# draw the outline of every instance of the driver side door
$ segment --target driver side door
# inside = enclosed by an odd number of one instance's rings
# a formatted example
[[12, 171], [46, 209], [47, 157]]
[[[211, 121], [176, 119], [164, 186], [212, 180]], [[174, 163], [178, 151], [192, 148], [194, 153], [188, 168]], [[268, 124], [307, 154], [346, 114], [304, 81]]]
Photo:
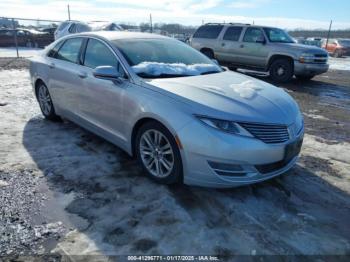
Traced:
[[118, 144], [124, 143], [126, 140], [123, 130], [124, 123], [123, 114], [123, 104], [125, 93], [130, 85], [129, 80], [121, 78], [113, 81], [99, 78], [96, 78], [93, 74], [94, 69], [99, 66], [111, 66], [116, 67], [121, 74], [126, 77], [126, 75], [118, 59], [110, 47], [100, 40], [92, 38], [88, 38], [85, 49], [83, 53], [82, 64], [83, 69], [84, 87], [80, 96], [80, 116], [88, 126], [93, 131], [98, 133], [107, 139]]
[[268, 60], [269, 50], [266, 39], [263, 32], [260, 28], [254, 27], [247, 27], [242, 40], [239, 47], [239, 54], [240, 64], [241, 64], [253, 67], [264, 68], [266, 65]]

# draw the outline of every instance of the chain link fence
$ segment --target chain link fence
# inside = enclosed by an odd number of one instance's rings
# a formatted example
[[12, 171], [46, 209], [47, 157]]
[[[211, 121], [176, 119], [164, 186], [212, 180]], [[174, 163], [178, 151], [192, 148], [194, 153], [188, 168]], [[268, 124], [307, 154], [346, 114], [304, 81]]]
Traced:
[[28, 57], [32, 56], [41, 49], [48, 45], [54, 41], [54, 33], [57, 27], [61, 21], [53, 20], [29, 19], [22, 18], [18, 18], [0, 17], [0, 57]]

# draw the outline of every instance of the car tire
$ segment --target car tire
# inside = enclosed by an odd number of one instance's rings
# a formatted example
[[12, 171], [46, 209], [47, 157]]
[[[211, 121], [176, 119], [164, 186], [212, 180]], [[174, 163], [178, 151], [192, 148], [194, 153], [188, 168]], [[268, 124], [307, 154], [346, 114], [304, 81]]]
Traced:
[[137, 159], [145, 172], [150, 178], [161, 184], [173, 184], [182, 182], [183, 170], [182, 162], [180, 152], [174, 137], [163, 125], [155, 121], [151, 121], [146, 123], [139, 129], [136, 137], [135, 148]]
[[208, 57], [208, 58], [213, 59], [214, 59], [214, 52], [210, 49], [202, 49], [201, 52], [202, 53]]
[[339, 50], [335, 50], [334, 55], [335, 58], [339, 58], [342, 57], [341, 52]]
[[48, 89], [44, 83], [39, 83], [39, 84], [36, 89], [36, 95], [41, 111], [45, 118], [49, 120], [54, 121], [60, 120], [60, 116], [56, 115], [53, 103]]
[[282, 59], [277, 59], [272, 62], [270, 66], [269, 72], [271, 77], [273, 81], [282, 83], [287, 82], [291, 80], [293, 76], [293, 64], [287, 59]]
[[305, 81], [309, 81], [316, 75], [296, 75], [296, 77], [298, 80]]
[[233, 66], [228, 66], [229, 70], [233, 71], [237, 71], [238, 68]]

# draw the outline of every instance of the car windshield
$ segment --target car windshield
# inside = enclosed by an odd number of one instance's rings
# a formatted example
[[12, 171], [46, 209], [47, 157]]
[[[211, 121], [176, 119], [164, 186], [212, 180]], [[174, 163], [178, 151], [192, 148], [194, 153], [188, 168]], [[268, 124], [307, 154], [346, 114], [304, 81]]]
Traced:
[[350, 40], [340, 40], [338, 41], [340, 45], [346, 47], [350, 47]]
[[137, 74], [142, 77], [147, 78], [174, 77], [197, 75], [222, 72], [222, 69], [217, 64], [193, 48], [177, 40], [164, 38], [147, 38], [145, 39], [121, 39], [112, 41], [118, 49], [119, 49], [135, 72]]
[[265, 33], [267, 36], [270, 42], [287, 43], [294, 43], [293, 39], [283, 30], [278, 28], [264, 28]]

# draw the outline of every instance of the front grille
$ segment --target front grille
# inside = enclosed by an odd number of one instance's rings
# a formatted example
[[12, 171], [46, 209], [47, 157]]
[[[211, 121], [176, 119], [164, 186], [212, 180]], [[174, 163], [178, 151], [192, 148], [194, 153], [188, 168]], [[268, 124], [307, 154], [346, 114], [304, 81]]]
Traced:
[[281, 143], [285, 142], [289, 140], [289, 134], [287, 126], [281, 125], [269, 125], [263, 124], [243, 123], [238, 123], [255, 137], [268, 144], [274, 144]]
[[328, 55], [326, 54], [314, 54], [315, 59], [314, 60], [315, 63], [323, 64], [327, 63], [328, 57]]

